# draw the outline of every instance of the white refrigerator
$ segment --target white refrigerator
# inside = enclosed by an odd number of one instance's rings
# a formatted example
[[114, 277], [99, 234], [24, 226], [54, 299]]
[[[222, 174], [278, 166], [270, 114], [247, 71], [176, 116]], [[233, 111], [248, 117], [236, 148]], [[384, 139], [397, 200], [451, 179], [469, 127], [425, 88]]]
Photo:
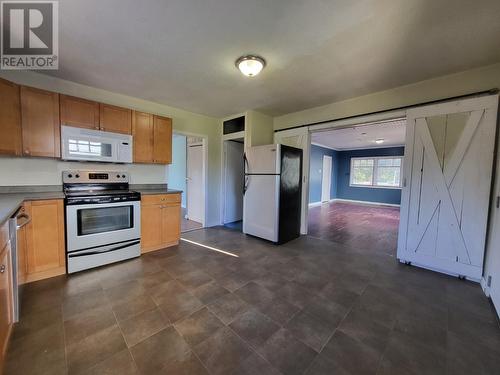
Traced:
[[302, 161], [302, 150], [297, 148], [278, 144], [267, 145], [252, 147], [245, 152], [245, 177], [243, 215], [243, 232], [247, 234], [262, 238], [280, 244], [300, 236]]

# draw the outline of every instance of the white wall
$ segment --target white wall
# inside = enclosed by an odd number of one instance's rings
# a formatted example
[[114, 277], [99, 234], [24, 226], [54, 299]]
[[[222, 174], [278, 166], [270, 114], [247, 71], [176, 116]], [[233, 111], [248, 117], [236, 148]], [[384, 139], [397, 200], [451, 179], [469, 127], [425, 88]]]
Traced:
[[250, 147], [269, 144], [273, 143], [274, 132], [273, 125], [273, 118], [256, 111], [252, 110], [246, 112], [245, 117], [245, 147]]
[[126, 171], [130, 173], [130, 183], [135, 184], [156, 184], [167, 183], [168, 179], [167, 167], [163, 165], [120, 164], [97, 163], [71, 162], [45, 158], [24, 158], [0, 157], [0, 186], [31, 185], [62, 185], [62, 171], [71, 169], [113, 171]]

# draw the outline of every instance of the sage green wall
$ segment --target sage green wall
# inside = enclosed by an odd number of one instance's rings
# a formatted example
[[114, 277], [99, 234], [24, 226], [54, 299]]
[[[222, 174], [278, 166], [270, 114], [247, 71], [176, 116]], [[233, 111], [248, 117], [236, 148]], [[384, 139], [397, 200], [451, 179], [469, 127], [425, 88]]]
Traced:
[[[180, 132], [190, 135], [200, 135], [208, 138], [208, 170], [207, 225], [219, 225], [220, 167], [221, 128], [219, 119], [209, 117], [173, 107], [91, 87], [29, 71], [1, 71], [0, 77], [21, 84], [97, 101], [170, 117], [173, 119], [173, 127], [176, 132]], [[14, 185], [61, 184], [59, 169], [69, 168], [81, 166], [81, 168], [100, 167], [108, 169], [113, 167], [92, 163], [70, 163], [47, 159], [35, 159], [0, 157], [0, 174], [3, 178], [2, 185]], [[132, 183], [150, 183], [167, 182], [168, 176], [165, 166], [153, 165], [119, 166], [132, 172]]]
[[284, 129], [295, 126], [330, 120], [377, 111], [386, 110], [419, 103], [486, 90], [493, 88], [500, 88], [500, 64], [495, 64], [477, 69], [461, 72], [391, 89], [330, 104], [283, 115], [274, 118], [274, 130]]
[[274, 130], [273, 127], [273, 118], [256, 111], [252, 110], [246, 112], [246, 120], [245, 146], [249, 147], [269, 144], [273, 143]]

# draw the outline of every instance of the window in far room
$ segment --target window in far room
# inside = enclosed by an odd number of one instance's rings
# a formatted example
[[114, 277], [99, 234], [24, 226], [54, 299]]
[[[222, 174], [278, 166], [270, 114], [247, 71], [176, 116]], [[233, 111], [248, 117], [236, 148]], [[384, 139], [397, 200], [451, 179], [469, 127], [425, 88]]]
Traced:
[[372, 157], [368, 158], [351, 158], [350, 186], [371, 187], [396, 188], [401, 188], [401, 179], [402, 157]]

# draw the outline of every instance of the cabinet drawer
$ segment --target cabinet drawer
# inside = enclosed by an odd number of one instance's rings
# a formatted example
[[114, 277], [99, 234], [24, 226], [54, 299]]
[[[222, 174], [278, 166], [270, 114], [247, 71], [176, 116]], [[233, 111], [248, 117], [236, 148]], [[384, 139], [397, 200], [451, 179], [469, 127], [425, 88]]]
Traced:
[[144, 195], [141, 197], [141, 201], [143, 205], [155, 204], [176, 203], [180, 203], [181, 201], [181, 195], [178, 193], [174, 194], [168, 194], [148, 195]]

